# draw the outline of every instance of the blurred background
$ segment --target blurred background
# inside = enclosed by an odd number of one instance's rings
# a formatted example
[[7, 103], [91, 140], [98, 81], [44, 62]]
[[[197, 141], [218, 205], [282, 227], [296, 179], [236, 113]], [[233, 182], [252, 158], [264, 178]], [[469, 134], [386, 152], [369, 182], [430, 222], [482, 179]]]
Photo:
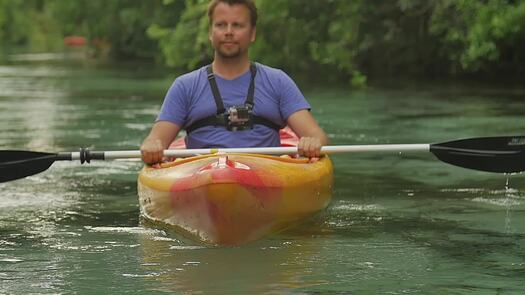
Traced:
[[[518, 81], [525, 74], [525, 0], [493, 0], [481, 1], [459, 0], [411, 0], [367, 1], [319, 0], [306, 2], [301, 0], [256, 0], [259, 9], [258, 38], [251, 52], [252, 59], [280, 68], [300, 78], [315, 76], [316, 82], [323, 76], [324, 82], [347, 83], [355, 87], [362, 87], [371, 81], [403, 76], [433, 79], [437, 78]], [[149, 61], [181, 71], [189, 70], [210, 62], [212, 53], [207, 36], [208, 23], [206, 14], [207, 0], [150, 0], [146, 1], [118, 0], [107, 1], [97, 0], [0, 0], [0, 56], [24, 52], [54, 52], [81, 48], [86, 58], [113, 60], [134, 60]]]

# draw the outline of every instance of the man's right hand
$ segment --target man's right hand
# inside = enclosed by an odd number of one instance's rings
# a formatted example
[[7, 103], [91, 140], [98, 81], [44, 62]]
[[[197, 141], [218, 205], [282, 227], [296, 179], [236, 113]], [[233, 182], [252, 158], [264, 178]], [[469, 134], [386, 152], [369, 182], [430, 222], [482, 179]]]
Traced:
[[156, 122], [147, 138], [143, 142], [140, 149], [142, 156], [142, 160], [147, 164], [154, 164], [162, 162], [163, 158], [163, 152], [176, 137], [180, 130], [179, 126], [173, 123], [165, 121]]
[[164, 149], [162, 142], [160, 139], [146, 139], [143, 143], [140, 149], [141, 151], [142, 156], [142, 160], [147, 164], [154, 164], [162, 162]]

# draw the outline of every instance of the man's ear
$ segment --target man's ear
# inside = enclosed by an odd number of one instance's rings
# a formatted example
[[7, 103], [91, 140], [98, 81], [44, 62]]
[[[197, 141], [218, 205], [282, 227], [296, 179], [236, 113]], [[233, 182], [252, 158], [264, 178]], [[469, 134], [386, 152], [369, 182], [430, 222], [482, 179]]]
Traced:
[[250, 37], [252, 43], [255, 42], [256, 38], [256, 28], [255, 26], [252, 30], [251, 37], [251, 39]]

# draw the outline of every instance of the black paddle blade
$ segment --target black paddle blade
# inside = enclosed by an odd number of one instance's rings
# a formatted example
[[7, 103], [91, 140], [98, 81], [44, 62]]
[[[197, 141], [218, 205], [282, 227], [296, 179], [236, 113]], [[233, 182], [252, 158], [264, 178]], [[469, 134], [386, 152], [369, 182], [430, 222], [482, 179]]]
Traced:
[[452, 141], [443, 143], [433, 144], [430, 147], [430, 151], [439, 159], [444, 162], [454, 165], [466, 168], [483, 171], [501, 173], [515, 173], [525, 171], [525, 136], [516, 136], [514, 137], [490, 137], [467, 139]]
[[0, 183], [22, 178], [39, 173], [49, 168], [57, 158], [57, 154], [25, 151], [0, 151]]

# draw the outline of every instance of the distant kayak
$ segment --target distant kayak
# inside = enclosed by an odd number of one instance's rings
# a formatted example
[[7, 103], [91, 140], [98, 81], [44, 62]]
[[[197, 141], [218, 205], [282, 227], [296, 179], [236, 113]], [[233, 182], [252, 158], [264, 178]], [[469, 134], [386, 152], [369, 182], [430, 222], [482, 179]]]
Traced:
[[[165, 224], [194, 239], [205, 243], [219, 245], [239, 245], [254, 241], [287, 228], [325, 209], [330, 202], [333, 179], [332, 163], [327, 156], [314, 163], [309, 163], [308, 159], [245, 154], [230, 154], [226, 155], [212, 154], [180, 159], [154, 167], [147, 166], [139, 173], [138, 188], [141, 214], [148, 220]], [[281, 132], [282, 142], [289, 145], [297, 142], [296, 137], [288, 131]]]
[[86, 38], [81, 36], [68, 36], [64, 38], [64, 45], [73, 47], [76, 46], [82, 46], [86, 45]]

